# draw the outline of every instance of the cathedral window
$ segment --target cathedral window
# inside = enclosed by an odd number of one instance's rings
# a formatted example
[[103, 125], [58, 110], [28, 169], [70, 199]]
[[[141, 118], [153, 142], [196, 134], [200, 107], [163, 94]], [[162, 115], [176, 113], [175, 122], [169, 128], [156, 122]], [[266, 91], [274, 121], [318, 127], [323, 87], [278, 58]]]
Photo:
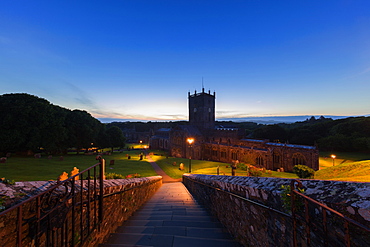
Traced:
[[278, 164], [282, 163], [281, 162], [281, 156], [278, 154], [274, 153], [273, 156], [273, 163]]
[[298, 153], [296, 154], [294, 154], [293, 157], [293, 166], [298, 165], [306, 165], [306, 161], [304, 156], [302, 154]]
[[264, 162], [262, 156], [258, 156], [256, 159], [256, 165], [259, 166], [264, 166]]
[[232, 160], [238, 160], [238, 156], [236, 152], [233, 152], [232, 155]]

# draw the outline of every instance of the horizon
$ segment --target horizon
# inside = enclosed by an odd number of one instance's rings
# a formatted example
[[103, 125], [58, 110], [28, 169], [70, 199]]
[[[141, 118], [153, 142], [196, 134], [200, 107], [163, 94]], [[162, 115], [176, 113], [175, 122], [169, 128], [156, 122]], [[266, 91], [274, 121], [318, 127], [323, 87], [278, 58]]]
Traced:
[[[223, 121], [227, 122], [231, 121], [232, 122], [252, 122], [260, 124], [272, 124], [287, 123], [287, 124], [304, 121], [312, 117], [314, 117], [317, 119], [321, 117], [330, 118], [334, 120], [355, 117], [369, 117], [370, 113], [365, 115], [351, 116], [344, 116], [322, 115], [318, 115], [314, 116], [310, 115], [292, 116], [274, 116], [258, 117], [236, 118], [232, 118], [218, 119], [216, 118], [215, 122], [223, 122]], [[188, 121], [188, 119], [182, 120], [174, 120], [176, 121], [168, 120], [149, 120], [127, 119], [122, 119], [102, 118], [97, 119], [103, 123], [122, 122], [141, 122], [145, 123], [150, 122], [173, 122]]]
[[52, 2], [44, 0], [30, 1], [21, 0], [16, 2], [0, 2], [0, 9], [0, 90], [1, 94], [10, 93], [26, 93], [42, 97], [55, 104], [70, 109], [84, 109], [98, 119], [118, 119], [134, 121], [179, 121], [188, 119], [187, 93], [204, 88], [216, 93], [216, 119], [234, 119], [291, 116], [363, 116], [368, 114], [368, 92], [370, 88], [370, 43], [370, 20], [366, 10], [370, 8], [370, 2], [365, 0], [353, 1], [298, 2], [291, 0], [280, 2], [270, 0], [258, 1], [207, 2], [191, 1], [156, 1], [140, 0], [132, 2], [105, 1], [87, 2], [74, 1]]

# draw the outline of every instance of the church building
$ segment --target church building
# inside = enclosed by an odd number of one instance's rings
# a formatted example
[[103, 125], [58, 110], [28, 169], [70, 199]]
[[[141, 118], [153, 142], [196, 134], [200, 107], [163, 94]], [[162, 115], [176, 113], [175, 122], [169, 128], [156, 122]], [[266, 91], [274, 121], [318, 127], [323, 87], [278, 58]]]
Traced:
[[[236, 128], [227, 128], [223, 126], [217, 126], [215, 119], [215, 102], [216, 94], [209, 91], [205, 92], [203, 88], [201, 92], [196, 91], [192, 94], [188, 93], [189, 116], [189, 125], [179, 125], [165, 132], [158, 131], [150, 140], [150, 148], [167, 150], [171, 156], [177, 157], [216, 161], [228, 163], [237, 162], [244, 163], [271, 170], [284, 169], [284, 171], [292, 171], [293, 166], [300, 164], [308, 166], [315, 170], [319, 170], [319, 153], [317, 147], [313, 146], [299, 145], [271, 142], [267, 140], [249, 139], [245, 137], [244, 130]], [[194, 142], [188, 142], [190, 138]]]

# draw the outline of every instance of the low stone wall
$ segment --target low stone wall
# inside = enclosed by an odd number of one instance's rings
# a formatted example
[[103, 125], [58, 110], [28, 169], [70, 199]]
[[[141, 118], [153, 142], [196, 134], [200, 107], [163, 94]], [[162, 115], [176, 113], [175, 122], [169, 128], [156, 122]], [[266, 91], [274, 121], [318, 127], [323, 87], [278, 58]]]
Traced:
[[[153, 177], [125, 179], [104, 180], [104, 195], [114, 194], [104, 198], [104, 219], [98, 230], [96, 230], [90, 237], [91, 241], [87, 242], [84, 246], [89, 247], [96, 246], [108, 239], [110, 233], [112, 233], [137, 210], [162, 186], [162, 176], [155, 176]], [[142, 184], [143, 186], [121, 193], [116, 193]]]
[[[118, 227], [125, 221], [149, 199], [153, 196], [156, 191], [162, 186], [162, 176], [153, 176], [155, 177], [124, 179], [120, 179], [104, 180], [104, 195], [112, 194], [109, 196], [104, 198], [104, 219], [99, 229], [90, 236], [91, 241], [87, 242], [84, 246], [88, 247], [95, 246], [105, 241], [109, 236], [109, 234], [115, 232]], [[131, 187], [139, 186], [140, 185], [144, 185], [142, 186], [123, 193], [116, 193], [128, 189]]]
[[[183, 182], [193, 196], [201, 203], [208, 207], [211, 211], [229, 231], [239, 241], [245, 246], [293, 246], [293, 223], [290, 211], [285, 207], [281, 198], [282, 185], [290, 185], [291, 179], [247, 177], [216, 176], [208, 175], [185, 174], [183, 178]], [[355, 220], [370, 229], [370, 183], [357, 183], [334, 181], [310, 180], [301, 180], [305, 190], [305, 195], [317, 200], [350, 218]], [[321, 207], [315, 207], [310, 203], [309, 211], [310, 219], [310, 246], [325, 246], [325, 241], [331, 246], [345, 246], [343, 221], [331, 213], [327, 214], [327, 230], [323, 227]], [[370, 234], [362, 231], [350, 224], [351, 246], [370, 246]], [[297, 222], [297, 246], [307, 246], [306, 229], [302, 207], [298, 213], [303, 220]], [[241, 197], [235, 197], [220, 191], [228, 191]], [[221, 190], [210, 189], [207, 185], [215, 187]], [[256, 203], [247, 202], [241, 198], [248, 199]], [[325, 232], [327, 232], [327, 236], [324, 240]], [[207, 184], [204, 185], [196, 182]]]
[[[125, 179], [120, 179], [104, 180], [103, 221], [90, 235], [87, 242], [83, 246], [97, 246], [108, 238], [109, 234], [113, 232], [138, 209], [144, 203], [153, 195], [162, 184], [162, 176], [154, 176], [152, 177]], [[2, 193], [14, 198], [18, 197], [19, 193], [27, 193], [25, 197], [39, 193], [45, 190], [57, 182], [36, 181], [34, 182], [24, 182], [13, 185], [3, 185], [0, 189], [2, 189]], [[9, 213], [0, 216], [0, 240], [1, 246], [16, 246], [17, 236], [15, 229], [16, 229], [17, 210], [14, 210]], [[28, 224], [24, 224], [22, 229], [23, 235], [22, 246], [34, 246], [34, 240], [30, 232], [32, 227], [26, 228]], [[73, 219], [70, 212], [58, 220], [61, 222], [68, 222], [70, 231], [72, 222], [76, 223], [77, 219]], [[33, 212], [36, 210], [29, 210], [35, 207], [35, 202], [27, 202], [23, 209], [26, 214], [25, 218], [29, 218], [30, 214], [28, 211]], [[43, 235], [40, 240], [40, 246], [44, 246], [45, 236]], [[98, 206], [92, 203], [91, 207], [98, 209]], [[78, 217], [77, 212], [75, 217]]]

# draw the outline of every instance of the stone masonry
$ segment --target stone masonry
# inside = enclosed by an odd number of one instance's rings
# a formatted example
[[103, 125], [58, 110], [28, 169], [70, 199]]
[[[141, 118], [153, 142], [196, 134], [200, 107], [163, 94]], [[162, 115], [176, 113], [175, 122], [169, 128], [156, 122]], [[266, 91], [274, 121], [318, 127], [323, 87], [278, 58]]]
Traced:
[[[246, 246], [292, 246], [292, 238], [293, 226], [291, 212], [285, 207], [281, 197], [282, 185], [290, 185], [291, 179], [248, 177], [240, 177], [185, 174], [182, 179], [187, 188], [200, 203], [204, 203], [228, 230], [235, 237]], [[324, 204], [370, 229], [370, 183], [360, 183], [336, 181], [310, 180], [301, 180], [307, 196]], [[331, 246], [345, 246], [343, 221], [331, 213], [327, 213], [327, 237], [325, 237], [325, 231], [322, 221], [322, 209], [309, 204], [310, 225], [310, 246], [325, 246], [325, 240]], [[370, 235], [351, 224], [349, 225], [351, 246], [370, 246]], [[307, 246], [306, 225], [302, 219], [297, 224], [297, 246]], [[210, 188], [195, 181], [239, 195], [240, 198]], [[297, 213], [304, 220], [303, 207]], [[241, 197], [256, 202], [255, 204], [242, 200]]]

